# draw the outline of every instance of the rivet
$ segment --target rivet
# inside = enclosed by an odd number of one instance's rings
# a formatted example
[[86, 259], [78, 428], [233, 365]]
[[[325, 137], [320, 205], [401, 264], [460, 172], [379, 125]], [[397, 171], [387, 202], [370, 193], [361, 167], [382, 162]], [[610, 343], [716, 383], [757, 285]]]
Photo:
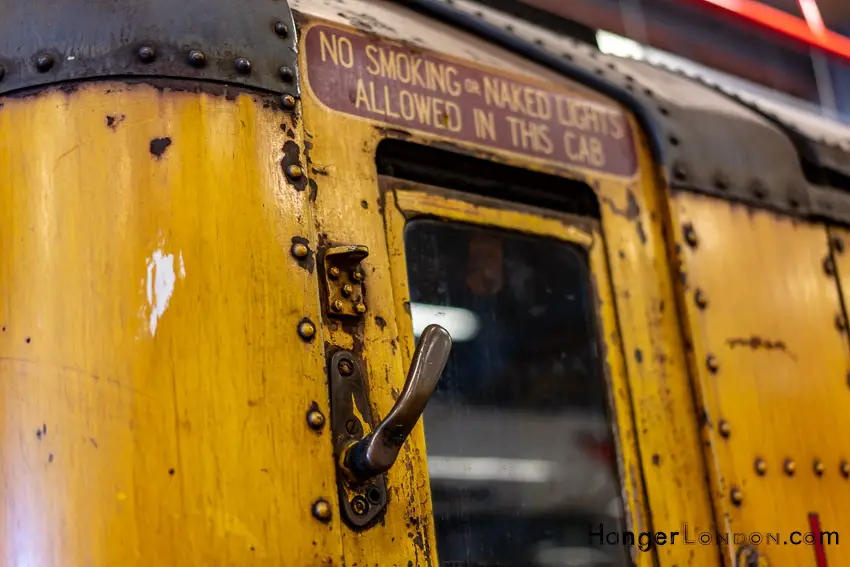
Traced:
[[838, 314], [835, 318], [835, 324], [836, 328], [840, 331], [844, 331], [846, 328], [846, 322], [844, 316], [840, 314]]
[[274, 30], [277, 35], [283, 38], [287, 37], [289, 33], [289, 28], [285, 23], [281, 21], [277, 21], [274, 26]]
[[743, 501], [743, 494], [741, 490], [737, 488], [733, 488], [730, 492], [730, 496], [732, 503], [736, 505], [736, 506], [740, 505]]
[[290, 95], [283, 95], [281, 98], [281, 106], [287, 109], [291, 109], [295, 108], [296, 100], [294, 96]]
[[697, 235], [694, 228], [692, 224], [688, 223], [683, 226], [683, 232], [686, 243], [692, 248], [696, 247], [698, 243]]
[[316, 330], [315, 325], [308, 319], [303, 319], [298, 326], [298, 333], [300, 337], [306, 341], [310, 341], [314, 338]]
[[351, 503], [351, 508], [354, 513], [359, 516], [365, 515], [368, 511], [369, 505], [365, 498], [361, 495], [357, 495], [352, 499]]
[[282, 80], [286, 82], [292, 82], [294, 78], [293, 72], [291, 68], [284, 66], [279, 67], [279, 73]]
[[843, 240], [839, 237], [833, 237], [832, 242], [832, 246], [835, 251], [841, 255], [844, 251], [844, 244]]
[[317, 410], [310, 410], [307, 415], [307, 422], [310, 428], [317, 431], [322, 429], [325, 423], [325, 418], [321, 412]]
[[731, 433], [731, 427], [728, 421], [724, 420], [721, 420], [718, 425], [719, 432], [724, 438], [728, 438]]
[[697, 289], [694, 296], [694, 300], [697, 306], [701, 309], [705, 309], [708, 305], [708, 301], [705, 293], [701, 289]]
[[830, 276], [833, 276], [835, 272], [835, 268], [834, 263], [831, 257], [826, 257], [823, 261], [823, 269], [826, 274]]
[[198, 68], [202, 67], [206, 64], [206, 59], [204, 53], [198, 50], [190, 50], [188, 54], [188, 63], [192, 66]]
[[293, 256], [300, 259], [305, 257], [309, 254], [309, 250], [308, 246], [304, 244], [299, 242], [292, 245], [291, 252]]
[[815, 460], [813, 464], [813, 469], [815, 473], [817, 476], [821, 476], [824, 474], [825, 470], [825, 466], [822, 461], [818, 460]]
[[353, 291], [353, 286], [349, 284], [345, 284], [342, 288], [342, 294], [347, 297], [350, 296]]
[[358, 271], [353, 272], [351, 277], [356, 281], [362, 281], [364, 276], [362, 272], [358, 270]]
[[786, 459], [784, 463], [784, 469], [785, 473], [789, 476], [794, 476], [796, 469], [796, 465], [794, 461], [790, 459]]
[[730, 183], [728, 177], [722, 172], [717, 172], [714, 177], [713, 181], [716, 188], [720, 190], [724, 190], [728, 189]]
[[840, 465], [840, 471], [843, 477], [846, 478], [850, 478], [850, 463], [843, 459]]
[[238, 73], [243, 74], [249, 74], [251, 71], [251, 63], [247, 58], [241, 57], [235, 60], [234, 64], [236, 69]]
[[286, 173], [289, 178], [294, 179], [300, 179], [303, 175], [303, 170], [299, 165], [293, 164], [286, 167]]
[[681, 181], [686, 181], [688, 178], [688, 174], [687, 169], [684, 164], [680, 163], [676, 163], [673, 167], [673, 173], [676, 180]]
[[367, 309], [364, 303], [357, 303], [355, 306], [355, 310], [356, 312], [361, 314], [365, 313]]
[[54, 64], [54, 60], [52, 56], [44, 54], [37, 57], [36, 63], [36, 67], [38, 71], [43, 73], [48, 71], [52, 68]]
[[719, 367], [719, 363], [714, 355], [708, 355], [706, 359], [706, 366], [708, 370], [712, 373], [717, 373]]
[[140, 61], [146, 64], [150, 64], [155, 60], [156, 56], [155, 50], [149, 46], [143, 46], [139, 48], [137, 55]]
[[313, 504], [312, 509], [312, 513], [315, 518], [321, 522], [326, 523], [330, 521], [331, 517], [331, 509], [330, 505], [327, 501], [323, 499], [319, 499]]
[[331, 307], [333, 311], [337, 312], [341, 312], [343, 308], [343, 304], [341, 300], [336, 300], [332, 303]]
[[353, 365], [350, 360], [342, 359], [338, 364], [338, 369], [339, 373], [343, 376], [351, 376], [353, 373]]
[[757, 458], [754, 464], [755, 472], [760, 476], [764, 476], [767, 470], [767, 466], [765, 460], [761, 458]]
[[328, 273], [329, 278], [334, 279], [338, 278], [340, 274], [340, 270], [337, 266], [333, 266], [329, 268]]

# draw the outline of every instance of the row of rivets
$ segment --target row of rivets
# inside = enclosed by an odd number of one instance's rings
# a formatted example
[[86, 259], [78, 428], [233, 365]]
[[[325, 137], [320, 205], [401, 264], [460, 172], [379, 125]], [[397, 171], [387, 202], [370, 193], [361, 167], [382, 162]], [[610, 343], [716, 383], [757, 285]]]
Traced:
[[[41, 54], [36, 57], [35, 66], [40, 73], [45, 73], [51, 70], [55, 64], [55, 58], [49, 54]], [[143, 45], [137, 51], [137, 57], [143, 64], [150, 64], [154, 62], [157, 56], [155, 48], [149, 45]], [[206, 65], [206, 56], [201, 50], [193, 49], [188, 52], [187, 57], [188, 64], [197, 69]], [[244, 75], [250, 74], [252, 66], [250, 61], [243, 57], [239, 57], [234, 60], [234, 66], [237, 72]], [[274, 32], [283, 39], [289, 36], [289, 27], [283, 22], [278, 20], [274, 25]], [[292, 69], [282, 65], [278, 70], [281, 80], [291, 83], [294, 79], [294, 73]], [[6, 68], [0, 64], [0, 80], [4, 79], [6, 72]], [[291, 108], [294, 104], [294, 98], [287, 94], [292, 100], [292, 106], [287, 105], [288, 100], [284, 97], [284, 106]]]
[[[730, 499], [734, 505], [739, 506], [743, 501], [743, 493], [740, 489], [735, 487], [730, 490]], [[764, 476], [767, 472], [767, 465], [764, 459], [756, 458], [754, 465], [755, 471], [760, 476]], [[793, 476], [796, 472], [796, 465], [792, 459], [785, 459], [783, 466], [783, 470], [787, 476]], [[819, 460], [815, 460], [813, 464], [813, 470], [816, 476], [820, 477], [824, 475], [826, 468], [823, 462]], [[840, 464], [839, 471], [844, 478], [850, 478], [850, 463], [843, 459]]]
[[[797, 469], [796, 463], [790, 458], [783, 461], [783, 471], [788, 476], [795, 476]], [[755, 472], [760, 476], [764, 476], [767, 472], [767, 462], [762, 458], [757, 458], [754, 463]], [[813, 463], [813, 471], [818, 476], [823, 476], [826, 471], [826, 466], [821, 460], [817, 459]], [[850, 464], [846, 460], [842, 460], [839, 466], [839, 471], [843, 477], [850, 478]]]

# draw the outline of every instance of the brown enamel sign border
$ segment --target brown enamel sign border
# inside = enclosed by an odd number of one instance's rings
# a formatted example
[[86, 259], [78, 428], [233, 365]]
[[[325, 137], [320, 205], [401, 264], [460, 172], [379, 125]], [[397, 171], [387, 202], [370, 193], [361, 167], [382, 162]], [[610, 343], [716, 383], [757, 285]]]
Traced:
[[630, 177], [638, 171], [633, 132], [622, 110], [523, 80], [461, 64], [433, 54], [328, 26], [317, 25], [309, 28], [304, 39], [307, 83], [319, 101], [333, 110], [364, 118], [480, 145], [619, 176]]

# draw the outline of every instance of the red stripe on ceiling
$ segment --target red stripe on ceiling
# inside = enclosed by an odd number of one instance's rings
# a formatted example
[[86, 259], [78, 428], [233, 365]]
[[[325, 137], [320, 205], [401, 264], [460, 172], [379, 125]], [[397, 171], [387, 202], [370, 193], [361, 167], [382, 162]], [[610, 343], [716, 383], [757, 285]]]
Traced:
[[808, 514], [810, 529], [814, 537], [814, 541], [813, 545], [817, 563], [817, 567], [827, 567], [827, 562], [823, 543], [821, 540], [821, 530], [819, 516], [816, 512]]
[[782, 34], [841, 57], [850, 59], [850, 38], [826, 29], [814, 31], [807, 21], [754, 0], [689, 0], [696, 3], [707, 4], [738, 16]]

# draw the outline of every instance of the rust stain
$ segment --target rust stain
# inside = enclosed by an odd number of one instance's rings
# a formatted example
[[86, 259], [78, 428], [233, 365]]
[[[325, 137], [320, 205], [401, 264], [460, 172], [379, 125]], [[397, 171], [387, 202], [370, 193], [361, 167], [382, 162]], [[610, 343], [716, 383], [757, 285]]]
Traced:
[[784, 352], [796, 360], [796, 355], [789, 350], [784, 342], [779, 340], [774, 341], [754, 335], [748, 338], [729, 338], [725, 341], [730, 348], [743, 347], [753, 350], [763, 350]]

